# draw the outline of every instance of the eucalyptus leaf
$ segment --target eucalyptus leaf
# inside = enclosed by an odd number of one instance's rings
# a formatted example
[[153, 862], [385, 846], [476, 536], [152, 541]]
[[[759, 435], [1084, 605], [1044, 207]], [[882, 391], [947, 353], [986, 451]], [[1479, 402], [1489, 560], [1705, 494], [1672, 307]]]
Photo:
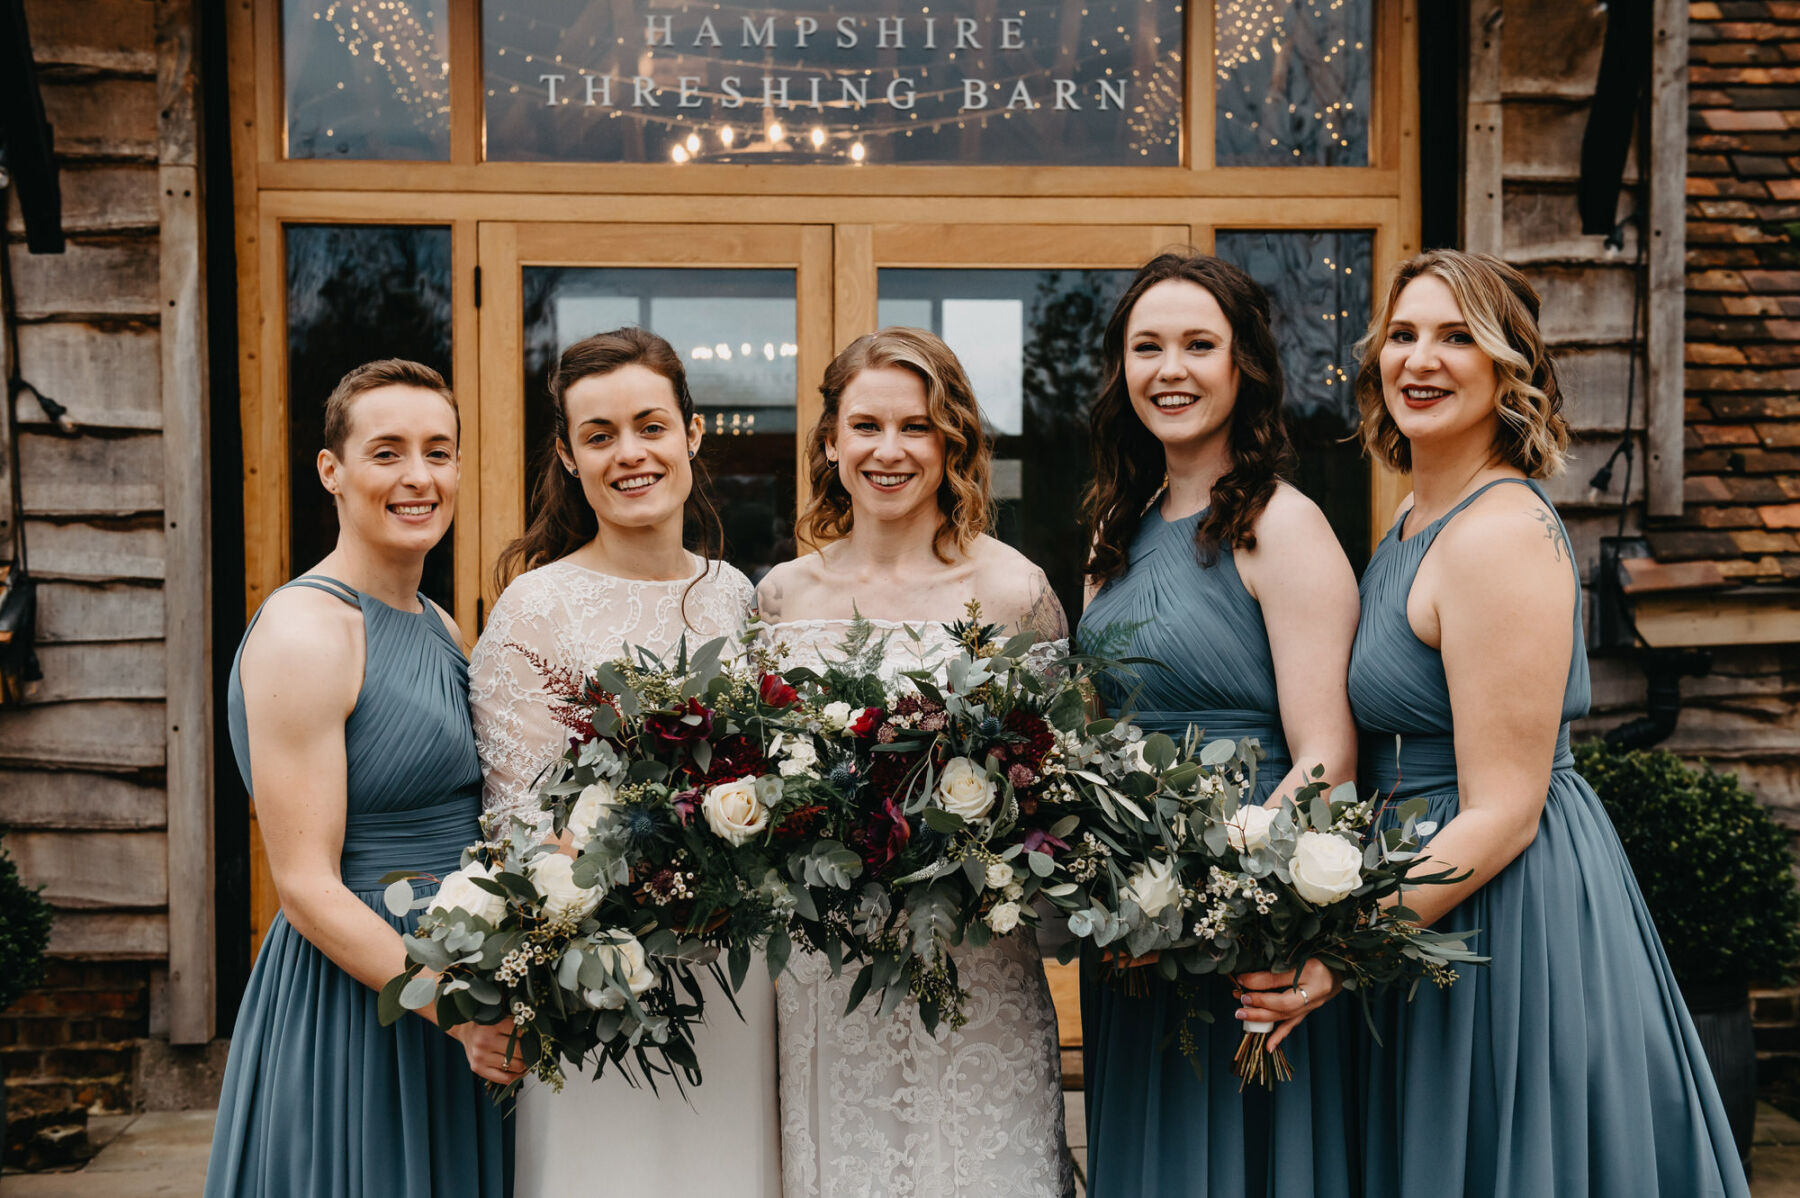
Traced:
[[389, 913], [397, 918], [403, 918], [410, 912], [413, 900], [413, 891], [411, 881], [404, 879], [398, 879], [387, 885], [383, 893], [383, 903]]
[[1213, 740], [1206, 744], [1200, 754], [1201, 765], [1217, 767], [1230, 762], [1237, 754], [1237, 744], [1233, 740], [1223, 738]]
[[420, 975], [414, 977], [406, 983], [399, 996], [400, 1005], [409, 1010], [418, 1011], [429, 1007], [437, 997], [437, 983], [435, 978]]

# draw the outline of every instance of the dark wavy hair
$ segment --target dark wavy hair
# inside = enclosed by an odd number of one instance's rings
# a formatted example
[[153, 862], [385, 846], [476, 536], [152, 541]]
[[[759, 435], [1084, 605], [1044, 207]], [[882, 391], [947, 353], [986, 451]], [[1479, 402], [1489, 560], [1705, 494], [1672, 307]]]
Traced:
[[1239, 267], [1191, 249], [1164, 252], [1142, 266], [1114, 308], [1102, 339], [1104, 386], [1089, 415], [1095, 476], [1084, 500], [1094, 542], [1085, 572], [1098, 586], [1123, 573], [1129, 562], [1129, 545], [1145, 510], [1167, 478], [1163, 447], [1134, 412], [1124, 376], [1127, 326], [1136, 303], [1150, 288], [1169, 280], [1185, 280], [1204, 288], [1218, 303], [1231, 328], [1232, 356], [1240, 377], [1229, 429], [1230, 468], [1213, 486], [1210, 509], [1196, 528], [1196, 555], [1203, 565], [1215, 561], [1220, 547], [1254, 548], [1254, 525], [1295, 458], [1283, 416], [1284, 376], [1270, 325], [1270, 307], [1267, 292]]
[[949, 563], [946, 542], [964, 554], [994, 522], [991, 488], [991, 443], [983, 427], [979, 405], [961, 363], [940, 337], [921, 329], [893, 325], [854, 340], [828, 365], [819, 388], [823, 403], [819, 418], [806, 441], [806, 468], [812, 499], [796, 524], [799, 537], [820, 546], [848, 535], [853, 525], [852, 501], [826, 449], [837, 429], [842, 398], [852, 381], [865, 370], [894, 367], [910, 371], [924, 383], [930, 419], [945, 440], [944, 476], [937, 497], [942, 519], [933, 539], [934, 556]]
[[[680, 357], [664, 338], [633, 325], [581, 339], [563, 351], [548, 381], [553, 416], [551, 436], [539, 453], [532, 495], [534, 515], [524, 535], [502, 549], [495, 568], [496, 589], [501, 592], [519, 574], [569, 555], [598, 536], [598, 520], [587, 500], [580, 480], [564, 467], [558, 455], [558, 447], [572, 454], [565, 397], [570, 387], [585, 378], [609, 374], [628, 365], [639, 365], [666, 378], [673, 388], [685, 433], [697, 411]], [[692, 479], [684, 514], [684, 528], [690, 548], [710, 561], [722, 557], [723, 530], [700, 460], [691, 461]]]

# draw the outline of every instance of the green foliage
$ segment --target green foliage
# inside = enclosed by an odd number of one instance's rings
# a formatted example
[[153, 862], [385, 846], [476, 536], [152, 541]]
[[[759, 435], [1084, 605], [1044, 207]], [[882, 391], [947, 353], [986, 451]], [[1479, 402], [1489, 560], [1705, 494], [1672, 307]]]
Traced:
[[1740, 986], [1752, 981], [1791, 982], [1800, 952], [1800, 895], [1795, 888], [1787, 835], [1734, 775], [1689, 767], [1670, 751], [1616, 751], [1594, 740], [1575, 747], [1576, 767], [1600, 796], [1621, 839], [1679, 982], [1685, 987]]
[[41, 888], [29, 888], [20, 880], [15, 864], [4, 847], [0, 845], [0, 1011], [8, 1007], [42, 977], [42, 959], [50, 935], [51, 911], [39, 893]]

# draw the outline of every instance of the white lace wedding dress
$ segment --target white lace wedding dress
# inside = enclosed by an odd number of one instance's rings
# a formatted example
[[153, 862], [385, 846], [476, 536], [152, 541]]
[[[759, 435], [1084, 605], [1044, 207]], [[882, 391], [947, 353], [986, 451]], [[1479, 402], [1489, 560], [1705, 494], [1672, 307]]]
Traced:
[[[959, 980], [969, 993], [964, 1027], [928, 1035], [910, 1002], [884, 1019], [872, 999], [844, 1015], [855, 967], [833, 979], [824, 956], [797, 952], [777, 986], [784, 1193], [789, 1198], [1060, 1198], [1073, 1192], [1066, 1142], [1056, 1019], [1036, 939], [1026, 931], [997, 938], [984, 948], [956, 950]], [[797, 620], [764, 627], [761, 636], [781, 654], [783, 668], [835, 661], [850, 623], [844, 620]], [[942, 624], [913, 624], [917, 641], [897, 622], [869, 621], [887, 635], [883, 669], [888, 678], [906, 670], [932, 667], [960, 651]]]
[[[670, 1085], [660, 1083], [661, 1097], [631, 1086], [612, 1070], [596, 1082], [572, 1075], [561, 1094], [531, 1082], [520, 1091], [517, 1124], [516, 1198], [562, 1198], [572, 1194], [693, 1195], [711, 1198], [777, 1198], [781, 1195], [774, 994], [765, 969], [753, 968], [737, 1000], [745, 1021], [740, 1023], [722, 994], [709, 993], [707, 1021], [695, 1034], [704, 1082], [683, 1100]], [[733, 566], [694, 559], [698, 583], [624, 580], [561, 561], [522, 574], [501, 595], [470, 659], [470, 698], [484, 780], [484, 808], [491, 815], [516, 815], [548, 834], [548, 815], [538, 810], [532, 782], [565, 745], [568, 732], [550, 716], [551, 701], [526, 649], [548, 664], [581, 672], [621, 654], [627, 645], [663, 654], [685, 633], [690, 650], [717, 636], [740, 636], [752, 596], [751, 583]]]

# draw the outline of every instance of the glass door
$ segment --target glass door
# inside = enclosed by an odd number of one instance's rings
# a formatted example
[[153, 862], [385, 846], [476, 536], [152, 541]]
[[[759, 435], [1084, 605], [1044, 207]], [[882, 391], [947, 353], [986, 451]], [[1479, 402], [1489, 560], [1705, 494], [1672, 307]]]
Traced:
[[[830, 298], [831, 230], [800, 226], [483, 224], [480, 235], [482, 277], [481, 558], [488, 566], [527, 523], [530, 486], [551, 453], [549, 375], [561, 350], [584, 336], [635, 324], [667, 337], [683, 361], [708, 436], [701, 452], [725, 526], [727, 557], [754, 579], [795, 552], [792, 529], [804, 476], [798, 468], [798, 433], [816, 417], [816, 383], [834, 349]], [[494, 598], [491, 578], [482, 578], [484, 606]]]

